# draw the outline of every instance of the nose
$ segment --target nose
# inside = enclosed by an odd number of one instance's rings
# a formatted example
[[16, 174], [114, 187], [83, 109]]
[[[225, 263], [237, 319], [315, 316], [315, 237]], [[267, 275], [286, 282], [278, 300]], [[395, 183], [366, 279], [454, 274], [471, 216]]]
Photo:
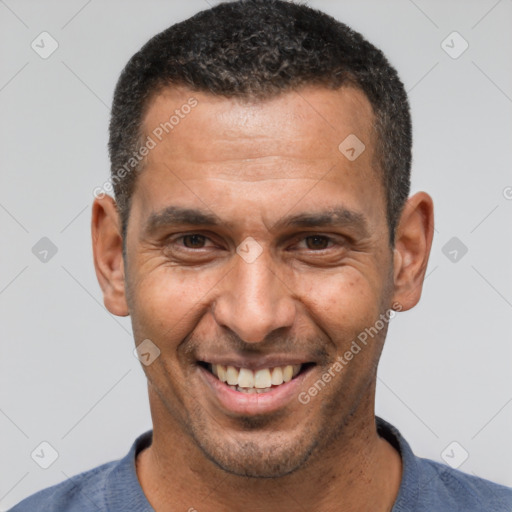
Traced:
[[271, 270], [268, 254], [265, 250], [254, 262], [249, 263], [237, 256], [235, 266], [222, 281], [221, 290], [215, 302], [213, 315], [217, 323], [222, 327], [232, 330], [244, 341], [248, 343], [257, 343], [262, 341], [275, 330], [292, 326], [296, 315], [296, 308], [292, 293], [286, 285], [276, 274], [275, 270]]

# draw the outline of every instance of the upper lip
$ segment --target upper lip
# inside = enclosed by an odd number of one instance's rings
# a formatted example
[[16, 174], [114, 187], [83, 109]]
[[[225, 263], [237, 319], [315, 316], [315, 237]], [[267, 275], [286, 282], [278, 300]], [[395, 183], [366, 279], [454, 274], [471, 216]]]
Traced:
[[271, 368], [279, 366], [296, 365], [300, 364], [313, 363], [313, 361], [306, 356], [302, 356], [285, 354], [274, 354], [265, 356], [257, 355], [250, 357], [243, 357], [232, 355], [219, 356], [217, 355], [198, 357], [198, 361], [211, 364], [220, 364], [226, 366], [231, 366], [239, 368], [246, 368], [254, 371], [266, 368]]

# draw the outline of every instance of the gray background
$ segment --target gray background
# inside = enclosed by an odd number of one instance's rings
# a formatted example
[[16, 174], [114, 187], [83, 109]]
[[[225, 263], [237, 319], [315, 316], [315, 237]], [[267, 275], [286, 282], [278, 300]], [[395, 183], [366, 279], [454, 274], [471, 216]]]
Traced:
[[[0, 510], [5, 510], [28, 494], [99, 464], [125, 455], [135, 437], [151, 427], [144, 375], [134, 354], [129, 319], [115, 318], [106, 311], [94, 273], [89, 230], [92, 190], [108, 179], [107, 130], [110, 103], [117, 76], [129, 57], [152, 35], [206, 7], [214, 0], [162, 1], [46, 1], [0, 0], [0, 97], [2, 184], [0, 195], [2, 258], [0, 269], [1, 352], [0, 367]], [[410, 94], [415, 133], [413, 191], [423, 189], [432, 194], [436, 207], [436, 232], [422, 300], [413, 311], [399, 314], [392, 322], [379, 371], [377, 413], [397, 426], [419, 455], [441, 461], [444, 452], [456, 466], [468, 455], [460, 470], [512, 486], [512, 405], [511, 366], [512, 250], [509, 227], [512, 216], [512, 135], [511, 0], [449, 1], [316, 1], [308, 2], [347, 23], [383, 50], [398, 70]], [[45, 440], [60, 454], [47, 470], [40, 468], [30, 455]], [[30, 46], [46, 30], [60, 45], [52, 55], [44, 60]], [[447, 54], [441, 43], [456, 30], [470, 46], [456, 60]], [[41, 261], [40, 246], [31, 251], [42, 237], [48, 237], [58, 250]], [[446, 41], [452, 53], [461, 51], [463, 41], [453, 36]], [[461, 243], [469, 250], [462, 257]]]

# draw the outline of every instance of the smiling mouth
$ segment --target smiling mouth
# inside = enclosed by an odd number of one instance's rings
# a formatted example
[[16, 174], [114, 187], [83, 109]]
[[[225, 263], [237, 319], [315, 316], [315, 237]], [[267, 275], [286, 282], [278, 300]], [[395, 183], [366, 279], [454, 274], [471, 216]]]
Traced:
[[254, 393], [266, 393], [289, 382], [312, 367], [315, 363], [309, 363], [279, 366], [268, 368], [264, 368], [254, 371], [247, 368], [241, 368], [219, 364], [214, 364], [202, 361], [199, 361], [199, 365], [204, 368], [212, 374], [220, 381], [224, 383], [230, 388], [235, 391], [251, 394]]

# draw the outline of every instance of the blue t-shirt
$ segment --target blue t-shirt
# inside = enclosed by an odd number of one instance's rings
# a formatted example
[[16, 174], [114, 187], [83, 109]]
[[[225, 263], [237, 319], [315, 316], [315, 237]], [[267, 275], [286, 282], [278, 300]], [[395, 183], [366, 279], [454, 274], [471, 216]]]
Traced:
[[[414, 455], [409, 445], [397, 429], [377, 416], [377, 427], [379, 435], [387, 440], [399, 451], [402, 459], [402, 478], [398, 495], [391, 512], [512, 512], [512, 489], [462, 472], [440, 463]], [[114, 461], [85, 472], [57, 485], [43, 490], [27, 498], [13, 508], [9, 512], [82, 512], [86, 511], [123, 512], [155, 512], [146, 498], [137, 478], [135, 463], [137, 454], [152, 443], [152, 431], [148, 431], [137, 439], [127, 455], [119, 461]]]

